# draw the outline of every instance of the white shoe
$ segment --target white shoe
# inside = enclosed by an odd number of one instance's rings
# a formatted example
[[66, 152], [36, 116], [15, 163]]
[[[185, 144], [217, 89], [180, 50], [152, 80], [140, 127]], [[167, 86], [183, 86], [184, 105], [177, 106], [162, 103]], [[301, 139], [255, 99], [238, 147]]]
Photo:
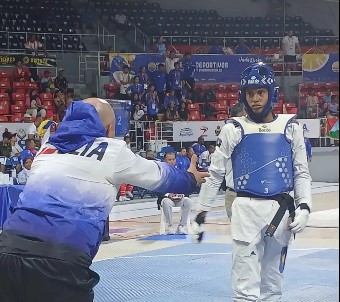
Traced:
[[177, 229], [177, 230], [176, 234], [183, 235], [187, 235], [187, 231], [186, 233], [184, 226], [180, 225], [179, 225]]
[[175, 233], [176, 233], [174, 228], [170, 226], [169, 226], [166, 233], [168, 234], [166, 235], [175, 235]]
[[130, 191], [126, 191], [126, 194], [128, 198], [132, 199], [135, 197], [133, 195]]
[[120, 196], [119, 199], [120, 202], [129, 201], [130, 199], [124, 196]]

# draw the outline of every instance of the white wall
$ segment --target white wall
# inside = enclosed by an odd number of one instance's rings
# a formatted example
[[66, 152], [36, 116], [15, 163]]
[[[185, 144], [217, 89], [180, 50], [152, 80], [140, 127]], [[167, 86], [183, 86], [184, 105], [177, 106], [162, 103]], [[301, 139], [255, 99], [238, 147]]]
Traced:
[[[269, 9], [268, 0], [189, 0], [185, 1], [181, 0], [172, 0], [168, 1], [162, 0], [152, 0], [152, 1], [160, 4], [162, 8], [169, 9], [194, 9], [217, 10], [221, 16], [266, 16]], [[336, 0], [286, 0], [291, 5], [287, 7], [286, 12], [287, 16], [302, 16], [306, 22], [312, 23], [314, 27], [321, 29], [332, 29], [335, 35], [339, 35], [339, 2]]]

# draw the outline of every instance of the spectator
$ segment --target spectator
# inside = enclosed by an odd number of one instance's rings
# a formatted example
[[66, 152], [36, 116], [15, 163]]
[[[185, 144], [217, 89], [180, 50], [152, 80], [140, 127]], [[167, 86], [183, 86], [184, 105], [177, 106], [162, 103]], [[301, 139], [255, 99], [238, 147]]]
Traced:
[[43, 47], [43, 44], [39, 42], [34, 34], [32, 34], [29, 39], [28, 39], [24, 45], [25, 49], [26, 49], [26, 53], [32, 54], [35, 55], [38, 51], [40, 49]]
[[174, 90], [170, 90], [169, 94], [165, 97], [164, 102], [164, 107], [167, 108], [168, 108], [169, 105], [171, 101], [173, 102], [176, 108], [177, 109], [179, 105], [179, 102], [175, 94], [175, 91]]
[[251, 52], [249, 48], [249, 47], [244, 44], [244, 39], [242, 38], [240, 38], [239, 43], [236, 47], [235, 50], [235, 54], [250, 54]]
[[246, 116], [247, 114], [246, 110], [245, 109], [245, 105], [244, 107], [243, 103], [237, 103], [231, 108], [230, 115], [233, 117], [237, 117]]
[[51, 77], [51, 72], [45, 69], [44, 74], [40, 81], [41, 83], [41, 87], [43, 92], [48, 92], [46, 93], [52, 92], [53, 94], [55, 88], [54, 83]]
[[122, 13], [124, 12], [120, 11], [115, 15], [115, 20], [116, 26], [118, 30], [126, 32], [125, 33], [125, 35], [128, 31], [128, 22], [127, 17]]
[[62, 104], [59, 108], [57, 112], [58, 117], [59, 121], [62, 121], [65, 115], [67, 109], [71, 104], [73, 102], [73, 98], [70, 96], [66, 96], [66, 100], [65, 103]]
[[54, 102], [55, 106], [57, 110], [57, 113], [59, 109], [63, 106], [65, 106], [65, 94], [63, 93], [59, 90], [55, 93]]
[[166, 108], [164, 105], [164, 101], [166, 93], [168, 78], [168, 76], [166, 72], [165, 65], [161, 63], [161, 64], [158, 65], [158, 70], [154, 72], [153, 84], [155, 85], [155, 89], [156, 89], [159, 100], [160, 108]]
[[306, 99], [307, 109], [307, 118], [313, 118], [317, 117], [318, 109], [318, 102], [319, 102], [318, 98], [315, 94], [315, 93], [314, 89], [312, 89]]
[[27, 134], [29, 139], [33, 139], [38, 141], [40, 142], [38, 135], [37, 129], [40, 125], [42, 121], [42, 119], [41, 117], [37, 117], [33, 123], [31, 125], [28, 130], [28, 132]]
[[11, 147], [12, 147], [10, 155], [10, 157], [16, 156], [17, 157], [21, 156], [20, 155], [20, 154], [23, 150], [20, 146], [17, 141], [17, 135], [16, 133], [12, 133], [12, 135], [10, 139]]
[[33, 157], [27, 157], [23, 159], [23, 170], [19, 173], [17, 177], [18, 183], [18, 184], [23, 185], [25, 185], [30, 175], [30, 172], [33, 161]]
[[310, 140], [305, 135], [306, 134], [304, 130], [304, 140], [306, 149], [306, 151], [307, 161], [310, 162], [312, 161], [312, 148]]
[[204, 138], [205, 137], [201, 136], [198, 138], [198, 142], [192, 145], [192, 147], [194, 152], [197, 156], [199, 158], [201, 154], [207, 150], [204, 144]]
[[132, 94], [137, 94], [138, 96], [139, 101], [141, 101], [144, 94], [144, 88], [139, 82], [139, 77], [137, 76], [136, 75], [133, 79], [133, 84], [129, 86], [126, 90], [126, 93], [130, 98]]
[[176, 160], [177, 168], [181, 170], [187, 171], [190, 165], [190, 160], [187, 156], [187, 151], [185, 147], [182, 147], [179, 154], [176, 156]]
[[31, 90], [28, 97], [26, 101], [26, 104], [28, 107], [26, 111], [26, 113], [30, 114], [33, 117], [37, 117], [38, 115], [42, 117], [45, 117], [46, 115], [46, 110], [44, 106], [42, 106], [37, 89], [32, 89], [34, 90]]
[[301, 48], [299, 42], [298, 37], [297, 37], [293, 35], [293, 31], [289, 30], [288, 35], [283, 38], [283, 44], [282, 42], [284, 57], [284, 61], [286, 64], [286, 70], [291, 71], [295, 70], [297, 59], [297, 54], [301, 54]]
[[146, 67], [144, 66], [143, 65], [140, 69], [140, 71], [138, 75], [139, 79], [139, 83], [143, 86], [144, 90], [147, 91], [150, 83], [150, 78], [148, 74], [146, 72]]
[[21, 163], [23, 163], [24, 159], [30, 157], [30, 158], [34, 158], [37, 152], [35, 149], [35, 143], [33, 139], [28, 138], [28, 139], [25, 140], [25, 148], [21, 153], [19, 158]]
[[32, 79], [31, 73], [27, 67], [22, 65], [22, 62], [19, 60], [16, 65], [16, 66], [13, 71], [13, 80], [14, 82], [31, 81]]
[[165, 117], [166, 121], [178, 121], [179, 119], [179, 115], [176, 107], [173, 101], [170, 101], [168, 108], [166, 112], [166, 116]]
[[133, 115], [135, 108], [135, 107], [137, 104], [141, 105], [141, 103], [139, 99], [139, 95], [137, 93], [133, 93], [135, 94], [132, 94], [131, 101], [131, 112]]
[[339, 103], [338, 96], [334, 95], [332, 95], [331, 100], [331, 102], [329, 106], [329, 113], [333, 116], [339, 116]]
[[175, 91], [175, 93], [177, 100], [181, 100], [182, 98], [182, 89], [183, 75], [181, 71], [180, 70], [180, 66], [179, 62], [174, 63], [175, 69], [171, 70], [168, 77], [170, 89]]
[[124, 140], [126, 144], [126, 147], [131, 150], [130, 138], [129, 134], [127, 134], [124, 136]]
[[217, 111], [215, 107], [210, 103], [209, 102], [205, 102], [203, 106], [203, 110], [205, 117], [205, 119], [209, 121], [210, 120], [214, 120], [215, 118], [215, 114]]
[[119, 99], [124, 100], [129, 100], [130, 98], [126, 91], [129, 87], [131, 83], [132, 77], [132, 76], [130, 73], [130, 69], [128, 65], [124, 65], [122, 71], [117, 71], [113, 73], [113, 78], [114, 78], [116, 82], [120, 84], [120, 93], [118, 97]]
[[182, 102], [180, 105], [180, 107], [178, 111], [179, 117], [181, 121], [187, 121], [188, 119], [189, 112], [188, 112], [186, 103]]
[[[159, 196], [157, 202], [158, 206], [160, 205], [163, 209], [164, 214], [164, 218], [167, 225], [167, 234], [170, 235], [179, 234], [183, 235], [187, 234], [185, 229], [193, 204], [192, 200], [187, 196], [181, 194], [167, 193], [167, 194]], [[172, 209], [174, 207], [181, 207], [181, 213], [182, 213], [179, 225], [178, 225], [177, 229], [173, 228]], [[164, 157], [164, 161], [172, 166], [176, 166], [176, 159], [174, 153], [166, 153]]]
[[156, 121], [158, 116], [159, 108], [159, 99], [156, 91], [155, 90], [155, 86], [153, 85], [149, 85], [149, 90], [145, 97], [147, 108], [148, 119], [152, 121]]
[[32, 116], [30, 114], [26, 113], [24, 114], [24, 118], [22, 122], [25, 123], [31, 123], [31, 120]]
[[190, 89], [188, 86], [187, 82], [186, 81], [182, 81], [182, 85], [181, 94], [182, 97], [181, 102], [183, 102], [187, 104], [191, 104], [192, 102], [191, 98]]
[[183, 74], [183, 80], [186, 81], [190, 90], [192, 93], [195, 86], [195, 82], [194, 73], [196, 68], [196, 64], [192, 61], [192, 57], [190, 52], [187, 52], [181, 61], [182, 62]]
[[166, 71], [168, 74], [173, 70], [175, 69], [175, 63], [179, 61], [181, 59], [177, 57], [176, 56], [176, 52], [173, 50], [171, 50], [169, 56], [166, 56], [165, 61]]
[[324, 103], [330, 104], [331, 103], [332, 91], [329, 89], [327, 89], [326, 92], [326, 94], [323, 98]]
[[149, 160], [153, 160], [158, 161], [158, 160], [155, 156], [154, 151], [150, 150], [149, 149], [146, 153], [146, 159]]
[[14, 134], [8, 131], [4, 131], [2, 135], [3, 139], [1, 143], [0, 141], [0, 156], [3, 156], [10, 159], [12, 150], [11, 140]]
[[65, 69], [61, 68], [58, 70], [58, 74], [57, 76], [54, 80], [55, 88], [56, 88], [65, 94], [67, 94], [68, 82], [65, 76], [64, 75], [64, 70]]
[[203, 152], [202, 153], [199, 158], [199, 167], [202, 169], [207, 170], [209, 168], [211, 161], [211, 157], [212, 155], [215, 151], [215, 146], [213, 145], [209, 145], [208, 150], [207, 150]]
[[139, 104], [138, 103], [135, 107], [135, 108], [134, 112], [132, 116], [133, 117], [134, 125], [136, 130], [137, 140], [136, 138], [137, 144], [137, 150], [141, 150], [143, 146], [143, 125], [142, 121], [144, 121], [144, 111], [141, 109]]
[[187, 150], [187, 156], [190, 161], [192, 157], [195, 153], [193, 147], [188, 147]]
[[156, 46], [156, 53], [160, 54], [164, 56], [165, 56], [167, 50], [166, 47], [165, 42], [163, 37], [160, 37], [158, 41], [155, 46]]
[[329, 114], [329, 105], [326, 103], [321, 103], [319, 104], [318, 105], [318, 117], [327, 117]]
[[210, 48], [209, 53], [210, 54], [221, 54], [219, 55], [223, 54], [224, 55], [225, 53], [223, 49], [223, 47], [221, 47], [218, 40], [215, 40], [215, 41], [214, 45]]

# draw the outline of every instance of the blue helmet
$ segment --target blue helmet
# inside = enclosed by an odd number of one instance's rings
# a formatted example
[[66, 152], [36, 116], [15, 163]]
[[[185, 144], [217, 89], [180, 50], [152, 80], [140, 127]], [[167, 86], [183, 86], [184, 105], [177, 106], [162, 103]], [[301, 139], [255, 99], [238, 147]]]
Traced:
[[[277, 103], [278, 99], [278, 88], [276, 85], [274, 73], [272, 69], [267, 65], [261, 62], [259, 62], [250, 66], [244, 70], [241, 76], [240, 93], [240, 100], [245, 106], [248, 114], [250, 118], [256, 122], [262, 122], [265, 117], [271, 112], [273, 103]], [[253, 112], [246, 99], [246, 90], [247, 88], [251, 89], [266, 88], [268, 89], [268, 101], [264, 109], [260, 114], [256, 114]]]

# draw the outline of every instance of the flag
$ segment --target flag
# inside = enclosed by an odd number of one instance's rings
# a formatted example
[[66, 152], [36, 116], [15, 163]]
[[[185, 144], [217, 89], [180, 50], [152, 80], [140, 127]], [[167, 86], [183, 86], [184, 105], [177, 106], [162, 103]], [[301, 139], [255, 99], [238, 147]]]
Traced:
[[336, 139], [334, 140], [339, 140], [339, 120], [336, 121], [336, 122], [329, 132], [329, 135], [327, 135], [331, 138]]

